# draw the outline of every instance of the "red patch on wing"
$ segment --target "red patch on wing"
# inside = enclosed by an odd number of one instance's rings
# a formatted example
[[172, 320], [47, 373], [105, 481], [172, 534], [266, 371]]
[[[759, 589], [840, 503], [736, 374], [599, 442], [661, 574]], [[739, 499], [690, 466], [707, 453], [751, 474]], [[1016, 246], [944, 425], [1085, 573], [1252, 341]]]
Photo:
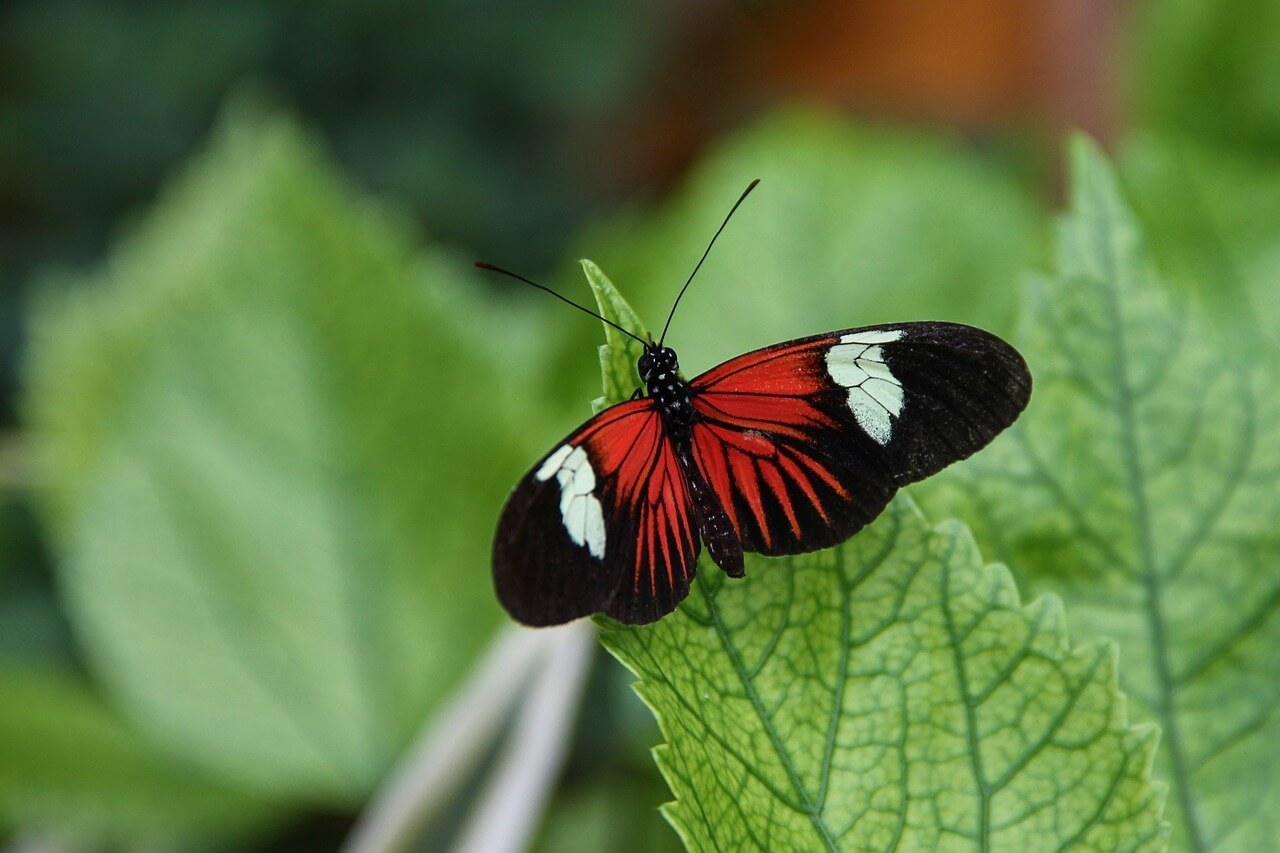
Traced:
[[830, 524], [830, 518], [827, 512], [804, 471], [787, 455], [783, 454], [779, 457], [779, 461], [786, 473], [789, 480], [798, 486], [825, 522]]
[[660, 416], [650, 401], [636, 400], [613, 407], [602, 415], [598, 424], [578, 438], [578, 442], [587, 448], [597, 477], [618, 476], [620, 493], [628, 497], [644, 485], [657, 456], [659, 442], [665, 442]]
[[[626, 518], [634, 520], [633, 541], [625, 543], [632, 571], [631, 588], [635, 596], [660, 597], [660, 586], [675, 590], [678, 576], [685, 581], [692, 576], [697, 546], [690, 501], [683, 475], [652, 400], [636, 400], [614, 406], [602, 413], [597, 424], [577, 437], [575, 442], [587, 448], [597, 480], [612, 480], [613, 490], [601, 494], [606, 518]], [[610, 538], [617, 533], [611, 528]]]
[[830, 343], [839, 339], [836, 334], [821, 339], [790, 343], [752, 352], [730, 360], [697, 377], [692, 383], [696, 391], [713, 391], [717, 392], [799, 397], [817, 393], [830, 386], [830, 380], [826, 373], [822, 355]]
[[817, 521], [829, 525], [835, 516], [823, 500], [849, 501], [848, 491], [817, 449], [824, 438], [845, 428], [820, 405], [834, 386], [825, 366], [825, 354], [838, 336], [832, 335], [747, 353], [692, 380], [694, 406], [702, 419], [693, 427], [694, 459], [741, 536], [744, 524], [737, 511], [744, 503], [759, 532], [759, 545], [766, 549], [790, 540], [800, 542], [806, 538], [806, 526]]
[[762, 464], [761, 473], [765, 483], [770, 489], [782, 507], [794, 535], [799, 538], [801, 534], [800, 526], [785, 483], [777, 467], [772, 464]]

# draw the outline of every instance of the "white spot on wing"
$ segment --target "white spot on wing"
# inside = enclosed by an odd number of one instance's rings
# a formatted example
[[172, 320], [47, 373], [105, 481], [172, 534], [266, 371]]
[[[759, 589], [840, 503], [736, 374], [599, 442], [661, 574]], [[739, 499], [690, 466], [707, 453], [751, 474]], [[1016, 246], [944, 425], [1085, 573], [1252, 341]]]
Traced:
[[849, 343], [870, 345], [875, 344], [889, 343], [899, 340], [902, 335], [902, 330], [868, 330], [844, 335], [840, 339], [841, 344], [849, 344]]
[[897, 416], [901, 413], [903, 403], [903, 387], [895, 381], [888, 380], [878, 377], [871, 377], [862, 384], [861, 388], [881, 405], [890, 415]]
[[892, 382], [897, 381], [886, 365], [881, 361], [875, 361], [863, 358], [859, 363], [861, 368], [868, 376], [883, 379]]
[[598, 559], [603, 559], [605, 552], [605, 526], [600, 502], [592, 496], [587, 505], [587, 512], [584, 527], [584, 535], [589, 552]]
[[600, 501], [594, 494], [596, 478], [587, 453], [582, 448], [566, 444], [548, 456], [535, 473], [535, 480], [546, 481], [555, 475], [561, 490], [559, 506], [562, 522], [571, 540], [579, 546], [585, 546], [594, 558], [603, 559], [605, 551], [605, 525]]
[[834, 381], [845, 387], [851, 387], [859, 384], [867, 378], [868, 374], [857, 362], [867, 347], [838, 345], [829, 350], [826, 357], [828, 372]]
[[[595, 485], [595, 479], [594, 472], [589, 463], [576, 466], [573, 474], [572, 489], [572, 493], [576, 495], [589, 495], [594, 491]], [[586, 459], [585, 453], [583, 453], [581, 458]]]
[[859, 425], [878, 443], [885, 445], [891, 439], [893, 418], [900, 416], [904, 403], [903, 386], [884, 362], [882, 344], [891, 343], [901, 338], [902, 330], [873, 330], [846, 334], [827, 351], [825, 358], [828, 373], [834, 382], [849, 390], [847, 402]]
[[860, 426], [874, 439], [882, 445], [887, 444], [891, 436], [891, 419], [888, 411], [860, 387], [849, 388], [848, 403]]
[[574, 450], [573, 446], [567, 444], [562, 446], [554, 452], [548, 456], [535, 474], [535, 478], [540, 481], [545, 481], [558, 472], [566, 459]]

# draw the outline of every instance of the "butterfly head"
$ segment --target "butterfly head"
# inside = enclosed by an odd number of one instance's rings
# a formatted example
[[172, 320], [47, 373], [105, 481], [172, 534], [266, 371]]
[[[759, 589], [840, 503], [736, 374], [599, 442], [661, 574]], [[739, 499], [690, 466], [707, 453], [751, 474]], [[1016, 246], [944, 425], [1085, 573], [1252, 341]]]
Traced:
[[664, 380], [669, 376], [674, 376], [678, 374], [679, 367], [677, 355], [674, 350], [660, 346], [648, 346], [638, 360], [637, 366], [640, 377], [647, 384], [652, 384], [653, 380]]

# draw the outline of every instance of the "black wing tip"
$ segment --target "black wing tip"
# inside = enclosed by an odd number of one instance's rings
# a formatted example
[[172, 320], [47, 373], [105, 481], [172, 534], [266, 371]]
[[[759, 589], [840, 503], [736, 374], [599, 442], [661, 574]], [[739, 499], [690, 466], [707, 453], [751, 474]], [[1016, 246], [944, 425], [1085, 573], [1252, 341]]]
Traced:
[[653, 599], [627, 597], [623, 600], [600, 606], [585, 606], [578, 602], [572, 602], [563, 597], [543, 596], [528, 597], [517, 594], [511, 586], [500, 580], [495, 566], [495, 592], [500, 604], [511, 619], [522, 626], [535, 629], [553, 627], [586, 618], [602, 616], [626, 626], [640, 626], [655, 623], [676, 610], [680, 601], [670, 603]]
[[555, 627], [573, 622], [594, 614], [588, 613], [575, 613], [566, 615], [547, 611], [542, 609], [524, 609], [512, 606], [503, 600], [500, 593], [499, 600], [509, 617], [515, 622], [524, 627], [532, 629], [541, 629]]
[[915, 335], [927, 337], [927, 333], [939, 333], [951, 338], [951, 346], [958, 339], [966, 342], [970, 347], [982, 349], [986, 355], [994, 356], [1005, 370], [1009, 386], [1013, 389], [1010, 424], [1025, 410], [1031, 396], [1033, 381], [1029, 366], [1021, 352], [1012, 344], [999, 335], [983, 328], [967, 324], [948, 321], [928, 321], [920, 323], [902, 324], [903, 331], [913, 331]]
[[557, 595], [528, 583], [529, 579], [537, 576], [528, 566], [518, 562], [514, 564], [504, 555], [498, 553], [496, 542], [493, 566], [493, 580], [495, 596], [503, 609], [513, 621], [528, 628], [544, 628], [565, 624], [591, 615], [598, 610], [590, 604], [562, 593]]
[[592, 615], [602, 609], [598, 602], [584, 599], [589, 596], [591, 590], [554, 589], [538, 582], [542, 575], [529, 561], [529, 553], [511, 553], [507, 544], [499, 538], [495, 540], [492, 562], [492, 576], [495, 596], [503, 609], [515, 622], [529, 628], [546, 628], [568, 623]]

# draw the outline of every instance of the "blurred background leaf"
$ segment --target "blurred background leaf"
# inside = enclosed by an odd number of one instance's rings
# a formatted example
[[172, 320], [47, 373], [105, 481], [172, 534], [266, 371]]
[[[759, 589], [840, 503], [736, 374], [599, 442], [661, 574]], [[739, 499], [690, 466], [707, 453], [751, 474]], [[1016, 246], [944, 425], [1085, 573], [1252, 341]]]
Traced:
[[57, 835], [65, 841], [91, 844], [109, 841], [122, 845], [137, 843], [164, 844], [179, 838], [247, 838], [269, 826], [277, 806], [268, 799], [243, 792], [161, 752], [72, 673], [61, 673], [0, 661], [0, 798], [0, 810], [8, 821], [35, 826], [57, 827]]
[[1093, 144], [1079, 139], [1073, 149], [1074, 199], [1059, 228], [1059, 260], [1052, 276], [1033, 279], [1018, 341], [1037, 380], [1032, 403], [1006, 439], [941, 476], [914, 487], [930, 511], [970, 518], [982, 547], [1018, 569], [1029, 590], [1061, 593], [1077, 630], [1115, 638], [1123, 650], [1122, 683], [1141, 717], [1157, 722], [1164, 732], [1156, 766], [1170, 785], [1169, 808], [1176, 849], [1263, 849], [1277, 837], [1276, 732], [1280, 586], [1274, 481], [1280, 399], [1274, 382], [1278, 356], [1273, 345], [1233, 329], [1211, 330], [1197, 305], [1174, 301], [1150, 264], [1141, 227], [1128, 209], [1110, 168]]
[[826, 326], [850, 326], [909, 319], [961, 320], [1004, 330], [1012, 321], [1018, 273], [1042, 258], [1043, 219], [1008, 165], [945, 140], [907, 131], [856, 127], [829, 113], [789, 110], [764, 119], [726, 139], [694, 169], [671, 199], [651, 216], [627, 216], [584, 239], [590, 254], [629, 295], [642, 319], [659, 330], [674, 298], [731, 204], [754, 177], [763, 180], [718, 241], [715, 252], [682, 302], [668, 337], [692, 375], [750, 348], [813, 333], [816, 317]]
[[[596, 325], [527, 288], [466, 268], [481, 257], [586, 298], [576, 256], [594, 257], [656, 325], [730, 203], [753, 176], [765, 179], [693, 286], [670, 333], [692, 371], [757, 345], [846, 323], [934, 316], [1009, 330], [1022, 269], [1045, 266], [1047, 213], [1062, 197], [1061, 132], [1082, 125], [1120, 156], [1121, 177], [1168, 283], [1218, 330], [1279, 329], [1277, 212], [1276, 1], [1075, 3], [1058, 0], [965, 0], [885, 4], [873, 0], [615, 5], [549, 0], [521, 4], [334, 0], [320, 5], [239, 0], [120, 6], [107, 0], [16, 0], [0, 5], [0, 655], [34, 703], [87, 709], [131, 776], [114, 814], [73, 782], [51, 770], [39, 809], [0, 799], [0, 826], [39, 840], [64, 822], [92, 841], [235, 838], [260, 849], [332, 849], [373, 784], [501, 616], [488, 604], [487, 544], [498, 501], [531, 460], [585, 416], [598, 388]], [[538, 843], [543, 849], [656, 827], [655, 845], [678, 843], [654, 814], [666, 791], [645, 751], [659, 736], [614, 661], [599, 655], [574, 744]], [[237, 119], [218, 119], [230, 91], [248, 81], [302, 120], [306, 133], [238, 98]], [[75, 715], [52, 709], [21, 754], [64, 754]], [[40, 380], [26, 395], [39, 435], [17, 419], [20, 356]], [[26, 763], [0, 764], [0, 790], [22, 790]], [[177, 774], [188, 778], [144, 816], [138, 805]], [[259, 767], [245, 757], [260, 736], [272, 740]], [[395, 200], [394, 215], [363, 199], [369, 190]], [[464, 803], [429, 836], [447, 840]], [[188, 793], [205, 790], [209, 809], [193, 808]]]
[[1280, 143], [1280, 103], [1275, 96], [1275, 82], [1280, 79], [1280, 4], [1266, 0], [1231, 0], [1210, 4], [1186, 0], [1134, 4], [1137, 32], [1141, 35], [1134, 43], [1139, 61], [1134, 65], [1138, 110], [1146, 126], [1176, 132], [1238, 154], [1264, 155], [1274, 160]]
[[369, 793], [414, 730], [464, 672], [498, 616], [487, 579], [485, 529], [521, 456], [508, 437], [513, 393], [434, 311], [423, 291], [447, 285], [422, 274], [415, 247], [401, 223], [348, 192], [307, 138], [289, 124], [244, 108], [230, 114], [211, 148], [165, 195], [152, 215], [119, 246], [95, 282], [50, 285], [35, 315], [27, 404], [70, 614], [93, 667], [119, 701], [163, 746], [214, 773], [284, 801], [353, 806]]
[[1149, 234], [1153, 255], [1175, 289], [1193, 295], [1211, 318], [1237, 335], [1244, 330], [1280, 341], [1280, 300], [1276, 300], [1276, 287], [1280, 279], [1280, 237], [1274, 223], [1280, 220], [1280, 169], [1275, 161], [1249, 153], [1238, 154], [1213, 148], [1188, 137], [1143, 135], [1126, 146], [1120, 165], [1135, 209]]

